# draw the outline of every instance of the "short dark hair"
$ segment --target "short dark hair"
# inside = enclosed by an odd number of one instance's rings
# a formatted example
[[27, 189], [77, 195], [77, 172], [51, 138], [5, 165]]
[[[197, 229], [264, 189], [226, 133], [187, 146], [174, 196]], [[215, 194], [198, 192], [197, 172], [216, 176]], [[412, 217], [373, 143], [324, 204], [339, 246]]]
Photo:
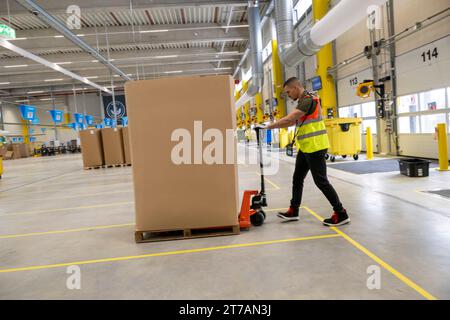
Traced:
[[285, 82], [283, 86], [283, 88], [287, 86], [290, 86], [296, 82], [300, 83], [301, 86], [301, 84], [298, 78], [296, 77], [292, 77], [287, 80]]

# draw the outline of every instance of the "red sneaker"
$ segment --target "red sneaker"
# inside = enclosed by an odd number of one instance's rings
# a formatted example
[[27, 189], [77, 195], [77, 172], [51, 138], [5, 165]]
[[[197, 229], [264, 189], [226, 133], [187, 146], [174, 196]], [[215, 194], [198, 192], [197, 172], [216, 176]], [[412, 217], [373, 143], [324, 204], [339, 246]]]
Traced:
[[326, 218], [323, 222], [324, 225], [332, 227], [334, 226], [335, 227], [339, 226], [344, 225], [350, 222], [350, 218], [349, 218], [345, 209], [340, 213], [334, 212], [331, 218], [327, 219]]
[[289, 207], [289, 209], [285, 212], [279, 212], [277, 215], [278, 217], [287, 221], [298, 221], [299, 219], [299, 208], [297, 207]]

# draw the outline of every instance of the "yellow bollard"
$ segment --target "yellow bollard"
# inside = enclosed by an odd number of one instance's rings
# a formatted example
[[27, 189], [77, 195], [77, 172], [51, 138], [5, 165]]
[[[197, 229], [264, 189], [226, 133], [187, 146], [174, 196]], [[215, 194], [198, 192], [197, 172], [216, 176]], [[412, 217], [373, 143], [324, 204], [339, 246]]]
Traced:
[[372, 160], [373, 158], [373, 144], [372, 139], [371, 128], [369, 127], [367, 127], [366, 132], [366, 159], [368, 160]]
[[439, 123], [437, 126], [437, 132], [439, 156], [439, 169], [436, 170], [443, 171], [448, 171], [448, 160], [449, 162], [448, 153], [447, 135], [446, 124], [444, 123]]

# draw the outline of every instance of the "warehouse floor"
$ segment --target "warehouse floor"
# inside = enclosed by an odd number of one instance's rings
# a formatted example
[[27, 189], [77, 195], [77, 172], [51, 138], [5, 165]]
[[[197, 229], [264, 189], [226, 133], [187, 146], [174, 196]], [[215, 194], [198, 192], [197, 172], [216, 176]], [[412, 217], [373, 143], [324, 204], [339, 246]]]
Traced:
[[[439, 173], [432, 169], [428, 178], [409, 178], [394, 172], [357, 175], [329, 168], [330, 178], [351, 216], [352, 223], [337, 229], [324, 227], [318, 219], [331, 215], [329, 206], [308, 175], [300, 222], [281, 223], [275, 215], [277, 209], [285, 208], [289, 204], [293, 159], [282, 156], [278, 174], [267, 178], [269, 208], [266, 223], [261, 227], [233, 236], [140, 244], [134, 244], [134, 214], [131, 167], [90, 170], [82, 170], [81, 155], [66, 155], [47, 158], [31, 158], [4, 162], [4, 173], [0, 186], [0, 299], [378, 299], [450, 299], [450, 200], [422, 192], [437, 189], [450, 189], [450, 173]], [[239, 171], [240, 191], [258, 186], [258, 165], [240, 164]], [[81, 290], [70, 290], [66, 288], [67, 267], [76, 264], [81, 268]], [[373, 278], [371, 266], [380, 266], [380, 289], [369, 290], [367, 284]], [[240, 144], [240, 160], [244, 150], [255, 151]]]

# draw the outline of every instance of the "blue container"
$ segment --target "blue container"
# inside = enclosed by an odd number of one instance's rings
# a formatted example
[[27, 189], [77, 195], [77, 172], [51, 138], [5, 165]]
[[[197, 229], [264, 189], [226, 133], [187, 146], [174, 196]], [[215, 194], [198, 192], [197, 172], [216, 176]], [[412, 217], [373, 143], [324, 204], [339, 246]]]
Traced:
[[86, 124], [89, 126], [93, 126], [94, 124], [94, 116], [90, 115], [86, 115], [85, 117], [86, 121]]
[[98, 123], [100, 124], [96, 124], [95, 127], [97, 129], [101, 129], [105, 127], [106, 126], [102, 123]]
[[75, 119], [75, 123], [80, 124], [84, 123], [84, 115], [79, 113], [75, 113], [74, 115]]
[[45, 134], [45, 133], [47, 130], [47, 128], [42, 128], [40, 129], [43, 134]]
[[25, 105], [21, 105], [19, 106], [21, 114], [21, 115], [24, 120], [33, 120], [36, 116], [36, 108], [33, 106]]
[[30, 137], [29, 140], [31, 142], [36, 142], [36, 137]]
[[18, 140], [19, 143], [23, 143], [24, 142], [24, 138], [23, 137], [19, 137]]
[[40, 118], [36, 117], [35, 118], [31, 120], [31, 124], [36, 125], [38, 125], [40, 122]]
[[122, 126], [125, 127], [128, 125], [128, 117], [124, 116], [123, 118], [122, 116]]
[[63, 111], [59, 110], [49, 110], [50, 113], [54, 122], [57, 123], [61, 123], [63, 118]]
[[272, 140], [272, 132], [269, 128], [267, 131], [266, 129], [266, 142], [267, 144], [271, 144]]
[[117, 126], [117, 120], [113, 119], [111, 119], [111, 128], [116, 128]]
[[104, 123], [105, 127], [111, 127], [112, 123], [112, 119], [110, 118], [104, 118]]
[[34, 134], [35, 130], [36, 129], [31, 128], [30, 127], [28, 131], [30, 135], [31, 134]]

